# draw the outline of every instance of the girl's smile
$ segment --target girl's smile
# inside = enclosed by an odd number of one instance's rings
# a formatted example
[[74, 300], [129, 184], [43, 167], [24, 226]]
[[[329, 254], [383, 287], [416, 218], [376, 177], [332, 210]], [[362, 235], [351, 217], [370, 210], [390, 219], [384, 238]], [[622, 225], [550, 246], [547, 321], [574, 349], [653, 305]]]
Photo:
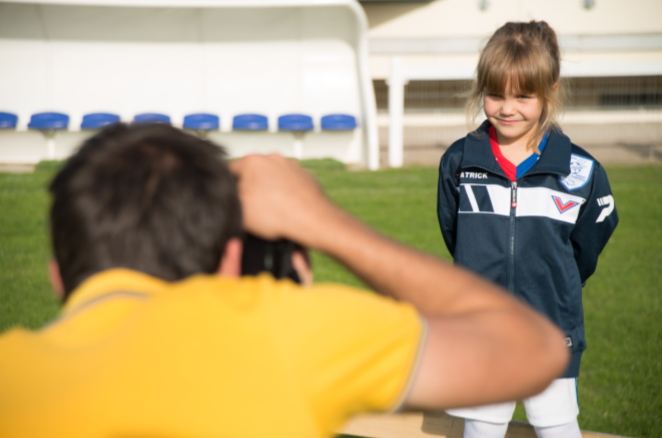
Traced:
[[542, 104], [536, 95], [530, 94], [516, 94], [507, 85], [506, 90], [503, 94], [487, 91], [484, 96], [484, 107], [485, 113], [488, 119], [496, 129], [498, 136], [499, 144], [504, 146], [519, 143], [527, 144], [531, 136], [535, 134], [542, 112]]
[[498, 118], [497, 117], [498, 123], [509, 126], [515, 124], [519, 121], [515, 120], [509, 120]]

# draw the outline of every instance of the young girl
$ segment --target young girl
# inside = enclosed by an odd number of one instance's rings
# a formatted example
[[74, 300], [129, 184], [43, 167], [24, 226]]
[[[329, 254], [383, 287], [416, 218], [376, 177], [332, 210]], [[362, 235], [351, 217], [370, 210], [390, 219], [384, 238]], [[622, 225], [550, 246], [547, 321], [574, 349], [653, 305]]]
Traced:
[[[618, 219], [606, 174], [600, 164], [588, 153], [572, 143], [561, 131], [555, 119], [561, 96], [559, 49], [555, 33], [544, 21], [526, 23], [508, 23], [495, 32], [481, 54], [477, 69], [477, 79], [468, 102], [469, 114], [475, 117], [483, 109], [488, 119], [475, 131], [452, 145], [440, 160], [437, 213], [444, 240], [456, 263], [464, 266], [499, 284], [544, 314], [565, 331], [567, 347], [571, 350], [571, 360], [566, 372], [540, 394], [524, 401], [528, 419], [540, 438], [561, 437], [566, 438], [581, 437], [577, 421], [579, 411], [576, 386], [582, 352], [586, 349], [582, 302], [582, 287], [595, 269], [599, 255], [616, 227]], [[451, 414], [465, 418], [465, 438], [503, 438], [515, 408], [514, 401], [495, 405], [449, 410]]]

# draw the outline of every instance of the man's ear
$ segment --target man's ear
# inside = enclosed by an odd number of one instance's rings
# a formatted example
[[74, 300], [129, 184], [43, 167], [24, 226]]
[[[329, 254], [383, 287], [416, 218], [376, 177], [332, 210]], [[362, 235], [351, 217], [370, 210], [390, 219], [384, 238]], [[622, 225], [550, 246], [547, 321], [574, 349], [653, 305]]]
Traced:
[[309, 254], [307, 249], [303, 248], [299, 249], [295, 249], [292, 253], [291, 258], [292, 266], [297, 273], [301, 281], [301, 285], [305, 287], [309, 287], [313, 285], [314, 275], [311, 267], [310, 258]]
[[241, 277], [241, 264], [243, 249], [243, 244], [241, 239], [237, 238], [231, 238], [227, 243], [217, 271], [217, 275], [235, 278]]
[[60, 271], [58, 263], [55, 259], [51, 259], [48, 263], [47, 269], [50, 282], [57, 296], [64, 299], [64, 288]]

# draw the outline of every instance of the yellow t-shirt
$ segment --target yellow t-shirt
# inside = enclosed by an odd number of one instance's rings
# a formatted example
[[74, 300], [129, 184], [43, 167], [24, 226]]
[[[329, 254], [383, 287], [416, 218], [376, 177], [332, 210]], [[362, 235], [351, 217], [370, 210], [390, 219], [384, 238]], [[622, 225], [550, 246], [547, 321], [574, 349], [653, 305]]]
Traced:
[[416, 367], [424, 331], [420, 317], [411, 306], [336, 285], [318, 285], [306, 290], [288, 281], [277, 281], [266, 275], [254, 278], [231, 279], [200, 275], [172, 284], [133, 271], [117, 269], [95, 275], [74, 292], [58, 319], [38, 331], [13, 329], [0, 336], [0, 437], [27, 437], [150, 437], [249, 437], [316, 438], [330, 435], [351, 414], [362, 411], [395, 409], [403, 400]]

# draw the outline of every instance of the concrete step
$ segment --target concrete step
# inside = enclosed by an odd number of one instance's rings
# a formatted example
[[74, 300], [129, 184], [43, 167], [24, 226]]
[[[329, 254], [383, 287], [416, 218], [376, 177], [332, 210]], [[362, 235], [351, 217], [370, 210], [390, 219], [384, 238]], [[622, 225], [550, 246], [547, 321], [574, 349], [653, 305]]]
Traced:
[[[451, 416], [443, 412], [405, 412], [390, 415], [386, 414], [371, 414], [358, 416], [353, 419], [338, 433], [369, 438], [462, 438], [464, 430], [464, 420], [460, 418]], [[505, 438], [537, 438], [534, 428], [529, 424], [517, 421], [511, 421]], [[619, 436], [587, 431], [582, 431], [583, 438], [627, 438]]]
[[35, 171], [36, 164], [28, 163], [0, 163], [0, 173], [31, 173]]

